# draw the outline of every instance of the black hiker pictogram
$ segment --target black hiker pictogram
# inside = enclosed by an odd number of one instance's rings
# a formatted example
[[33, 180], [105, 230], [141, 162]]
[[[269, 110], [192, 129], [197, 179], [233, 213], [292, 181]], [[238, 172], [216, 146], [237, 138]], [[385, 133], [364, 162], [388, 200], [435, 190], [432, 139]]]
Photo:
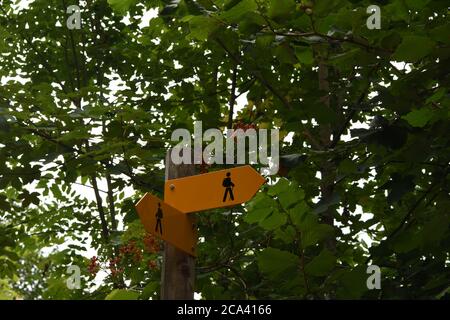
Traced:
[[163, 212], [161, 208], [161, 204], [159, 202], [158, 204], [158, 209], [155, 215], [155, 216], [157, 220], [155, 230], [155, 232], [158, 232], [158, 227], [160, 231], [161, 236], [163, 232], [162, 229], [162, 224]]
[[230, 171], [229, 173], [228, 171], [226, 175], [228, 177], [224, 178], [222, 185], [226, 188], [225, 191], [223, 199], [223, 202], [225, 202], [229, 193], [230, 197], [230, 198], [233, 202], [234, 198], [233, 191], [234, 186], [235, 186], [230, 177], [231, 175]]

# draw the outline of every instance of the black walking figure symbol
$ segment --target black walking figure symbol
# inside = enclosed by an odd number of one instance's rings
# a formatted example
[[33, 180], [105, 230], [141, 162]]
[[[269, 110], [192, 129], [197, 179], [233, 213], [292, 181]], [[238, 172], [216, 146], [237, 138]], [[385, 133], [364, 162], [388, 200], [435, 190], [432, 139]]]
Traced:
[[228, 177], [224, 178], [222, 185], [226, 188], [225, 191], [223, 199], [223, 202], [225, 202], [229, 193], [230, 197], [230, 198], [233, 202], [234, 198], [233, 191], [234, 186], [235, 186], [230, 177], [231, 175], [231, 173], [229, 172], [225, 175]]
[[162, 229], [162, 221], [161, 221], [163, 217], [163, 212], [161, 208], [161, 204], [159, 202], [158, 204], [158, 209], [155, 215], [155, 216], [157, 220], [155, 230], [155, 232], [158, 232], [158, 228], [159, 228], [160, 232], [161, 236], [163, 232]]

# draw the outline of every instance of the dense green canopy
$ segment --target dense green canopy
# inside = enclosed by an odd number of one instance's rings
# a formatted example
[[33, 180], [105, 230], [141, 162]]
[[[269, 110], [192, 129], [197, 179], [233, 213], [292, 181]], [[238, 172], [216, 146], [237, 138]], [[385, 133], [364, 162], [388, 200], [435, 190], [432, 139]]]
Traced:
[[[194, 120], [202, 120], [204, 128], [223, 128], [245, 124], [280, 129], [282, 168], [253, 200], [239, 208], [209, 211], [199, 216], [200, 237], [196, 289], [205, 299], [449, 298], [450, 280], [449, 113], [450, 25], [448, 0], [300, 0], [85, 0], [36, 0], [20, 11], [11, 0], [3, 0], [0, 9], [0, 262], [0, 298], [50, 299], [159, 298], [161, 256], [154, 238], [146, 235], [133, 206], [147, 190], [162, 196], [164, 171], [161, 165], [174, 128], [192, 128]], [[76, 3], [81, 9], [82, 29], [68, 30], [66, 8]], [[68, 265], [81, 266], [81, 289], [71, 290], [65, 285]], [[381, 267], [381, 290], [369, 290], [366, 285], [368, 264]], [[381, 8], [381, 29], [367, 29], [367, 6], [375, 4]], [[246, 97], [245, 106], [232, 118], [237, 97]], [[145, 25], [143, 14], [154, 8], [159, 13]], [[95, 248], [98, 260], [89, 258], [85, 246]], [[93, 200], [75, 191], [84, 184]], [[130, 198], [123, 191], [131, 185], [135, 191]], [[107, 278], [94, 280], [100, 268]]]

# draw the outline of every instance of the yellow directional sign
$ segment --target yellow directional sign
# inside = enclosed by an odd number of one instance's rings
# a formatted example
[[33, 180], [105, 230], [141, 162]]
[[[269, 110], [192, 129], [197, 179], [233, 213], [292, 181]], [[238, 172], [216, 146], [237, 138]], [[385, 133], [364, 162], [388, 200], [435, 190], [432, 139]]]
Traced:
[[193, 215], [187, 215], [174, 208], [155, 196], [147, 193], [135, 206], [141, 221], [147, 231], [161, 238], [179, 249], [184, 251], [191, 255], [196, 256], [195, 251], [198, 236]]
[[165, 184], [164, 198], [166, 203], [184, 213], [188, 213], [223, 207], [233, 206], [247, 201], [251, 199], [266, 180], [256, 171], [248, 165], [219, 171], [176, 179], [167, 180]]

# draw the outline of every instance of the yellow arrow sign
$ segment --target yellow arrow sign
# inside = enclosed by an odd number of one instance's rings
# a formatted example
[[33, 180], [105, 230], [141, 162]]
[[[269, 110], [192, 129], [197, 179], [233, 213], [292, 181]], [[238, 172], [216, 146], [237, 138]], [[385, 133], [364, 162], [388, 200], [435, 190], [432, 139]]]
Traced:
[[176, 179], [166, 181], [164, 195], [166, 203], [184, 213], [188, 213], [223, 207], [233, 206], [250, 200], [258, 190], [267, 180], [249, 165], [219, 171]]
[[195, 248], [198, 236], [195, 224], [195, 217], [192, 215], [187, 215], [172, 207], [157, 197], [148, 193], [146, 193], [142, 199], [135, 206], [141, 221], [147, 231], [161, 238], [179, 249], [184, 251], [189, 254], [195, 256]]

